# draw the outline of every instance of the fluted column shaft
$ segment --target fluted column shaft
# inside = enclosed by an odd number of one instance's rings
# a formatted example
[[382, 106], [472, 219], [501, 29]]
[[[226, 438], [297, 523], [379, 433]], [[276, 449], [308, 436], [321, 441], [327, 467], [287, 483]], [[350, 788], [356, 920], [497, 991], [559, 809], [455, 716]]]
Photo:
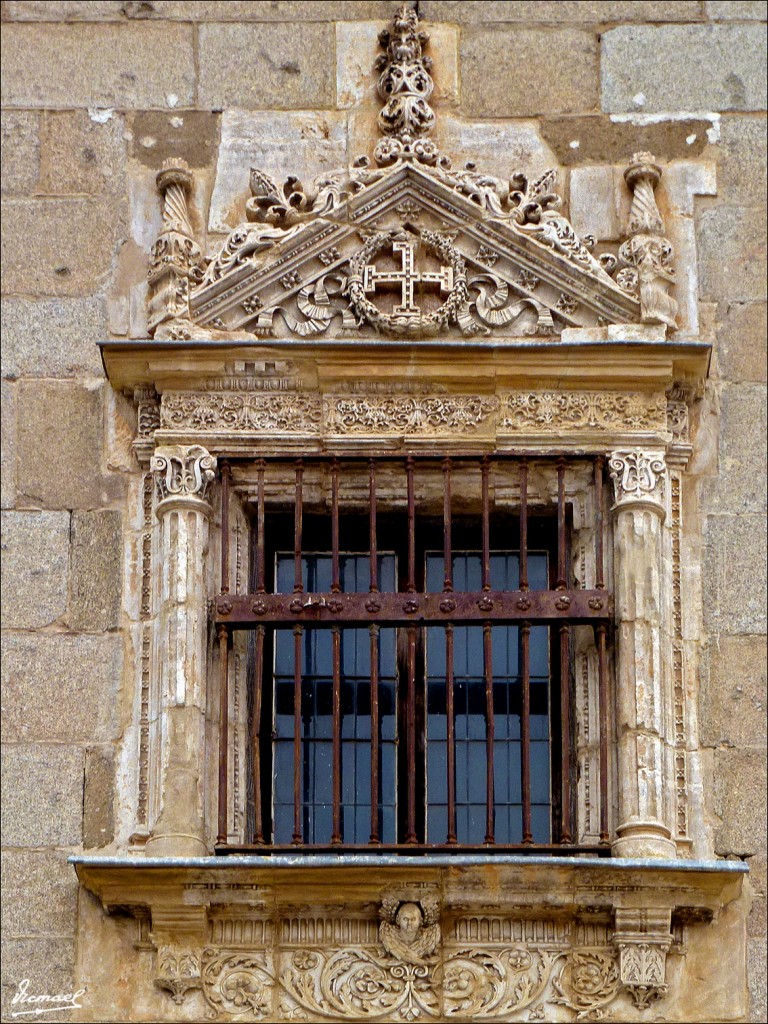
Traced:
[[157, 662], [160, 674], [159, 811], [146, 847], [150, 855], [194, 856], [206, 853], [204, 818], [207, 605], [206, 566], [209, 543], [209, 521], [212, 511], [204, 495], [214, 475], [215, 460], [201, 446], [158, 448], [151, 462], [161, 495], [156, 512], [161, 527], [160, 600], [156, 640]]
[[667, 473], [663, 455], [638, 451], [612, 452], [609, 465], [615, 489], [614, 520], [616, 625], [617, 629], [616, 704], [618, 738], [618, 770], [619, 824], [613, 850], [618, 857], [673, 857], [677, 854], [668, 825], [669, 780], [666, 759], [667, 707], [666, 631], [664, 627], [666, 582], [663, 553], [664, 495]]

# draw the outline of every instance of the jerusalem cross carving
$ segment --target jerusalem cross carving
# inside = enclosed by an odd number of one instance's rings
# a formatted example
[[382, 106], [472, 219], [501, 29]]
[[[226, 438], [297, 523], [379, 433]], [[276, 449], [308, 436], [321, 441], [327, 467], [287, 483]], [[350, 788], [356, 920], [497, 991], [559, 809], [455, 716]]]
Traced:
[[364, 268], [364, 290], [366, 294], [375, 294], [376, 285], [393, 285], [401, 287], [401, 303], [395, 306], [394, 310], [396, 314], [418, 319], [421, 315], [421, 309], [415, 304], [414, 289], [417, 284], [435, 283], [439, 285], [441, 295], [449, 294], [453, 290], [454, 284], [453, 268], [449, 266], [441, 266], [439, 271], [417, 271], [416, 266], [416, 247], [413, 242], [400, 240], [392, 242], [392, 251], [395, 256], [400, 255], [402, 260], [400, 269], [389, 271], [377, 271], [375, 264], [367, 264]]

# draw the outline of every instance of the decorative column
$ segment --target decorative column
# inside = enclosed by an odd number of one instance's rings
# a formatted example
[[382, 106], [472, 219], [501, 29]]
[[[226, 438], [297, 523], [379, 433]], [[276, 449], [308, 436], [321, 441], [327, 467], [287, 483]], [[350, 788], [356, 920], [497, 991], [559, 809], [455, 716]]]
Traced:
[[193, 183], [192, 173], [184, 161], [167, 161], [156, 177], [157, 187], [163, 195], [163, 223], [161, 233], [151, 249], [151, 261], [148, 273], [150, 292], [148, 326], [150, 334], [154, 335], [157, 328], [167, 321], [181, 321], [174, 331], [169, 325], [170, 336], [185, 337], [184, 323], [189, 325], [189, 299], [190, 285], [202, 281], [204, 262], [202, 250], [194, 238], [187, 205], [187, 194]]
[[642, 323], [663, 323], [675, 329], [678, 303], [668, 295], [668, 286], [676, 280], [672, 263], [674, 252], [672, 244], [664, 235], [664, 223], [655, 200], [654, 192], [660, 180], [662, 172], [651, 153], [636, 153], [625, 171], [625, 179], [633, 194], [628, 227], [629, 237], [619, 248], [619, 261], [625, 269], [618, 272], [617, 282], [640, 299]]
[[159, 785], [159, 812], [146, 847], [147, 855], [195, 856], [207, 853], [204, 824], [207, 605], [206, 593], [209, 520], [213, 510], [205, 499], [208, 486], [215, 477], [216, 460], [203, 447], [196, 445], [157, 448], [149, 466], [155, 475], [159, 500], [156, 511], [161, 527], [161, 581], [156, 652], [160, 676]]
[[638, 451], [612, 451], [608, 463], [615, 490], [614, 519], [616, 624], [617, 628], [616, 697], [618, 744], [619, 825], [612, 852], [621, 857], [676, 857], [676, 849], [667, 826], [669, 792], [673, 783], [668, 777], [665, 743], [668, 700], [665, 692], [667, 641], [664, 628], [665, 563], [663, 546], [664, 500], [667, 472], [663, 454]]

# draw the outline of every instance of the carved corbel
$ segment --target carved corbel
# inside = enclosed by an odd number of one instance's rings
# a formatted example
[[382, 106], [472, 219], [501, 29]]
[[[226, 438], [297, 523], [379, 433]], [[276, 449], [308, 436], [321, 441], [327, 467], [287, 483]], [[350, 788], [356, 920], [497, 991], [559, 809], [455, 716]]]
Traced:
[[187, 195], [193, 184], [192, 172], [183, 161], [167, 161], [156, 177], [157, 186], [163, 196], [162, 230], [150, 253], [150, 267], [148, 273], [150, 292], [148, 328], [153, 337], [161, 324], [168, 324], [163, 333], [169, 337], [184, 336], [184, 324], [190, 323], [189, 295], [191, 286], [202, 281], [205, 262], [200, 247], [194, 238], [188, 210]]
[[673, 939], [671, 932], [671, 910], [665, 909], [617, 908], [614, 942], [619, 952], [620, 983], [627, 989], [638, 1009], [645, 1010], [655, 1001], [665, 996], [668, 990], [666, 982], [666, 956]]
[[675, 329], [678, 304], [668, 293], [669, 285], [675, 282], [673, 263], [674, 250], [671, 243], [664, 235], [664, 223], [653, 195], [663, 172], [650, 153], [638, 153], [633, 156], [632, 161], [625, 171], [625, 179], [633, 194], [628, 227], [629, 237], [619, 248], [619, 259], [624, 269], [619, 271], [617, 281], [623, 289], [640, 299], [642, 323], [661, 323]]
[[133, 442], [133, 448], [139, 460], [144, 462], [148, 461], [154, 449], [154, 432], [160, 425], [160, 409], [159, 396], [152, 385], [141, 385], [134, 388], [131, 396], [137, 408], [137, 429], [136, 436]]
[[199, 956], [193, 951], [166, 946], [159, 949], [157, 956], [157, 975], [154, 980], [154, 984], [162, 990], [166, 991], [177, 1005], [181, 1005], [188, 992], [203, 989]]

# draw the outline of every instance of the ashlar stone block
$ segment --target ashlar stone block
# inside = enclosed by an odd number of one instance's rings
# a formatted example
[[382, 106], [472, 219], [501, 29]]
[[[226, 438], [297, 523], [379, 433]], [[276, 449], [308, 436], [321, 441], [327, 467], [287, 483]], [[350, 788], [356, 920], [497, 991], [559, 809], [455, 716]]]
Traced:
[[557, 161], [564, 166], [579, 164], [626, 164], [632, 154], [639, 151], [650, 151], [663, 163], [679, 159], [691, 160], [701, 154], [708, 144], [707, 131], [713, 128], [713, 119], [694, 115], [664, 118], [640, 124], [636, 120], [616, 121], [605, 115], [593, 114], [541, 118], [540, 126], [543, 137], [557, 155]]
[[1, 516], [2, 532], [0, 569], [2, 576], [0, 595], [1, 615], [4, 629], [33, 629], [47, 626], [57, 621], [65, 612], [69, 567], [70, 514], [66, 512], [26, 512], [4, 511]]
[[703, 210], [698, 218], [699, 266], [702, 298], [721, 301], [765, 301], [768, 295], [766, 248], [766, 206], [748, 207], [720, 206]]
[[2, 138], [2, 165], [1, 186], [3, 195], [30, 195], [34, 193], [38, 181], [40, 160], [39, 113], [35, 111], [25, 111], [3, 110], [0, 116], [0, 134]]
[[102, 386], [91, 389], [74, 383], [55, 381], [23, 381], [18, 383], [18, 445], [17, 484], [20, 500], [25, 504], [60, 509], [94, 508], [105, 504], [108, 497], [101, 473], [102, 421]]
[[708, 654], [708, 670], [702, 690], [700, 715], [702, 743], [707, 746], [766, 746], [766, 710], [768, 703], [766, 676], [766, 636], [731, 636], [723, 634], [711, 639]]
[[74, 933], [77, 909], [77, 880], [64, 852], [49, 850], [4, 850], [2, 854], [3, 883], [7, 897], [2, 900], [2, 932], [7, 937], [46, 935], [70, 935]]
[[81, 842], [82, 830], [84, 753], [80, 746], [56, 744], [27, 744], [5, 743], [2, 748], [3, 799], [0, 808], [4, 842], [8, 847], [78, 846]]
[[766, 119], [764, 115], [724, 115], [720, 122], [720, 138], [718, 144], [718, 195], [723, 205], [740, 205], [749, 206], [761, 200], [765, 196], [768, 185], [766, 173]]
[[766, 34], [761, 26], [753, 24], [688, 25], [620, 26], [602, 34], [601, 83], [602, 108], [610, 112], [633, 111], [699, 111], [766, 110]]
[[205, 168], [215, 163], [219, 140], [221, 114], [206, 111], [180, 110], [167, 112], [161, 111], [136, 111], [130, 122], [131, 140], [131, 158], [155, 171], [168, 159], [183, 160], [192, 168]]
[[747, 20], [766, 21], [767, 12], [765, 0], [705, 0], [704, 6], [707, 17], [713, 20]]
[[5, 633], [2, 640], [3, 661], [2, 678], [5, 696], [3, 734], [7, 741], [53, 741], [65, 743], [89, 741], [106, 741], [112, 739], [115, 731], [114, 719], [122, 665], [122, 642], [118, 636], [14, 633]]
[[115, 114], [107, 118], [91, 116], [86, 110], [48, 112], [44, 118], [41, 134], [41, 169], [39, 189], [49, 195], [87, 194], [100, 195], [123, 195], [125, 191], [126, 143], [124, 139], [125, 125], [123, 116]]
[[0, 505], [4, 508], [10, 508], [15, 504], [16, 494], [16, 443], [17, 431], [16, 386], [11, 382], [3, 379], [0, 383]]
[[707, 511], [736, 514], [766, 510], [766, 488], [765, 439], [768, 426], [766, 419], [766, 386], [758, 384], [725, 384], [720, 392], [721, 422], [718, 475], [704, 490]]
[[[463, 112], [470, 117], [523, 117], [596, 110], [598, 100], [598, 46], [596, 36], [589, 32], [571, 29], [552, 31], [533, 29], [496, 29], [492, 31], [470, 27], [463, 33], [460, 50]], [[520, 75], [519, 68], [526, 67], [526, 75]]]
[[710, 632], [723, 632], [733, 634], [758, 634], [766, 632], [766, 536], [764, 515], [712, 515], [706, 520], [704, 534], [705, 548], [703, 558], [703, 594], [705, 628]]
[[9, 378], [26, 377], [67, 377], [80, 376], [99, 377], [104, 374], [97, 342], [108, 336], [103, 298], [95, 296], [87, 298], [45, 299], [5, 298], [0, 309], [0, 318], [2, 337], [2, 375]]
[[466, 24], [500, 22], [597, 24], [597, 23], [657, 21], [700, 20], [702, 16], [700, 0], [661, 0], [657, 3], [652, 0], [568, 0], [496, 0], [492, 2], [475, 2], [467, 3], [463, 0], [422, 0], [419, 6], [420, 17], [426, 20], [442, 20]]
[[[3, 979], [2, 984], [2, 1020], [13, 1020], [9, 1014], [16, 1009], [12, 1005], [12, 1000], [22, 980], [27, 979], [29, 983], [28, 990], [30, 994], [44, 994], [71, 993], [76, 990], [75, 978], [76, 962], [74, 935], [72, 938], [56, 937], [22, 938], [2, 938]], [[21, 1017], [16, 1020], [37, 1020], [46, 1018]], [[48, 1019], [57, 1015], [47, 1014]]]
[[766, 794], [766, 765], [765, 750], [747, 749], [719, 749], [715, 751], [715, 812], [720, 819], [720, 824], [715, 830], [715, 852], [720, 855], [735, 854], [740, 856], [751, 855], [765, 849]]
[[2, 35], [2, 90], [5, 104], [12, 107], [77, 108], [144, 108], [192, 105], [195, 81], [192, 26], [131, 21], [118, 24], [69, 24], [50, 22], [43, 24], [6, 23]]
[[115, 767], [113, 750], [108, 747], [93, 747], [86, 750], [83, 819], [83, 846], [87, 849], [104, 847], [113, 841], [115, 825], [114, 814]]
[[122, 575], [122, 544], [121, 513], [117, 511], [73, 511], [72, 524], [71, 568], [67, 619], [71, 629], [93, 632], [116, 629], [119, 624]]
[[720, 304], [720, 321], [717, 331], [717, 363], [720, 377], [732, 381], [751, 381], [765, 383], [768, 376], [768, 327], [766, 314], [768, 306], [765, 302], [749, 303], [737, 303]]
[[330, 24], [315, 23], [267, 24], [203, 24], [199, 30], [199, 106], [213, 109], [227, 107], [274, 109], [321, 108], [333, 105], [335, 72], [333, 28]]
[[91, 198], [67, 198], [62, 199], [6, 200], [2, 202], [3, 231], [2, 236], [3, 286], [5, 294], [59, 296], [93, 295], [110, 275], [112, 262], [125, 220], [126, 205], [113, 199]]

